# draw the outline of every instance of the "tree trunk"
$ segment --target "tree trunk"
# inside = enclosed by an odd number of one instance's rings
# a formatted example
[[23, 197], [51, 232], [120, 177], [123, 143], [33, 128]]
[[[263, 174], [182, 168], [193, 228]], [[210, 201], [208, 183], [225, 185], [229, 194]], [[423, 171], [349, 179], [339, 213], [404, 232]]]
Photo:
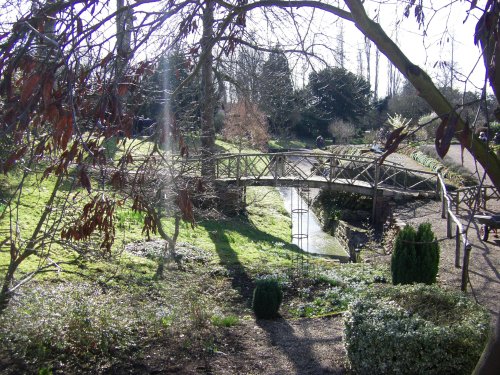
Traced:
[[205, 5], [203, 13], [203, 35], [201, 41], [201, 54], [204, 60], [202, 61], [201, 74], [202, 95], [201, 102], [201, 151], [202, 161], [201, 172], [204, 179], [211, 180], [215, 177], [215, 164], [213, 158], [215, 150], [215, 139], [214, 116], [215, 105], [214, 90], [213, 75], [212, 71], [213, 67], [213, 59], [212, 50], [213, 46], [214, 8], [214, 1], [208, 0]]
[[378, 49], [376, 49], [375, 54], [375, 69], [374, 88], [374, 99], [377, 100], [378, 100], [379, 94], [378, 96], [379, 84], [379, 63], [380, 53]]
[[0, 316], [7, 307], [12, 296], [10, 289], [10, 287], [13, 281], [15, 272], [19, 264], [11, 259], [8, 270], [3, 281], [2, 288], [0, 291]]
[[165, 231], [162, 224], [160, 215], [153, 209], [149, 212], [153, 215], [153, 219], [157, 224], [158, 233], [160, 234], [161, 238], [166, 241], [164, 250], [160, 257], [158, 261], [158, 265], [157, 270], [155, 274], [155, 279], [163, 279], [165, 260], [169, 258], [175, 261], [180, 269], [181, 268], [181, 264], [177, 256], [176, 257], [175, 249], [180, 230], [180, 214], [175, 214], [174, 232], [172, 236], [169, 236]]
[[484, 351], [477, 365], [473, 372], [473, 375], [493, 375], [498, 374], [498, 370], [500, 369], [500, 318], [497, 319], [496, 329], [492, 333], [489, 342]]

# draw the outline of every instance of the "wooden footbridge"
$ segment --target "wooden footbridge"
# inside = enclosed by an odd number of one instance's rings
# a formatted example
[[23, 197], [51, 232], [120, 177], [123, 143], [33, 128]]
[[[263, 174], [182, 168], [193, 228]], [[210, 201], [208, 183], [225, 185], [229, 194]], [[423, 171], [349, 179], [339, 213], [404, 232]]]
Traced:
[[[214, 163], [216, 180], [220, 183], [232, 184], [238, 186], [282, 186], [324, 188], [333, 190], [351, 192], [375, 197], [403, 195], [433, 197], [437, 196], [439, 184], [436, 173], [410, 169], [398, 164], [385, 161], [381, 165], [378, 158], [355, 155], [339, 155], [328, 153], [316, 153], [300, 152], [216, 154], [210, 162]], [[179, 157], [175, 163], [184, 176], [200, 176], [202, 160], [198, 157], [186, 158]]]

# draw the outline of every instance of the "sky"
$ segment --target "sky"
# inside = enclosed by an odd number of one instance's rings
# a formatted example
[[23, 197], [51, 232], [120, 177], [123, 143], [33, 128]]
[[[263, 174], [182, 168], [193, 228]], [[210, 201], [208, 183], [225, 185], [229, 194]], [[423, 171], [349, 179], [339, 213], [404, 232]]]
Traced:
[[[473, 39], [474, 31], [477, 20], [477, 14], [472, 13], [464, 24], [470, 4], [466, 1], [454, 1], [452, 7], [443, 7], [452, 0], [425, 0], [426, 36], [423, 37], [424, 29], [419, 27], [412, 13], [408, 19], [402, 15], [406, 1], [386, 0], [366, 0], [364, 4], [368, 14], [372, 18], [378, 15], [378, 19], [386, 33], [392, 37], [411, 61], [425, 70], [434, 79], [444, 71], [439, 65], [440, 61], [451, 61], [453, 52], [454, 67], [456, 72], [453, 83], [456, 88], [474, 91], [480, 90], [484, 85], [484, 67], [478, 47], [474, 46]], [[351, 22], [345, 21], [341, 22], [337, 17], [319, 10], [303, 9], [293, 9], [288, 11], [288, 15], [292, 14], [296, 23], [286, 22], [292, 18], [281, 12], [269, 9], [266, 14], [259, 10], [253, 11], [247, 19], [247, 31], [253, 31], [258, 34], [260, 44], [271, 48], [278, 44], [286, 48], [300, 48], [305, 47], [331, 65], [338, 65], [339, 31], [343, 26], [345, 61], [345, 67], [355, 73], [359, 72], [359, 49], [364, 50], [365, 44], [364, 37]], [[295, 86], [299, 88], [307, 83], [307, 78], [312, 68], [319, 69], [323, 67], [319, 60], [290, 54], [290, 64], [293, 69]], [[379, 97], [386, 96], [388, 83], [388, 60], [381, 55], [379, 66]], [[374, 90], [375, 49], [372, 45], [370, 57], [371, 65], [371, 85]], [[102, 33], [113, 33], [116, 27], [110, 23], [109, 30]], [[366, 76], [366, 58], [363, 51], [363, 66]], [[333, 4], [343, 5], [343, 1], [329, 0]], [[99, 11], [99, 18], [107, 15], [108, 11]], [[147, 4], [148, 10], [153, 10], [156, 5]], [[152, 47], [154, 37], [150, 40]], [[109, 5], [112, 9], [115, 2]], [[146, 50], [144, 57], [148, 58]], [[479, 5], [485, 2], [480, 0]]]
[[[480, 50], [474, 43], [474, 32], [477, 21], [477, 13], [470, 14], [466, 22], [465, 21], [470, 5], [465, 2], [458, 2], [451, 7], [442, 9], [433, 15], [432, 9], [426, 12], [429, 20], [427, 29], [419, 28], [414, 17], [404, 19], [402, 6], [392, 11], [381, 11], [380, 15], [382, 25], [387, 31], [395, 29], [395, 24], [398, 20], [405, 19], [399, 23], [398, 43], [403, 52], [417, 65], [423, 68], [433, 77], [443, 73], [443, 68], [439, 67], [439, 62], [445, 61], [450, 62], [453, 58], [455, 71], [454, 87], [463, 88], [474, 91], [483, 87], [485, 71]], [[435, 1], [434, 3], [442, 4], [447, 1]], [[390, 16], [397, 13], [396, 18]]]
[[[388, 35], [392, 37], [411, 61], [425, 70], [433, 78], [439, 77], [438, 81], [444, 81], [443, 72], [449, 73], [449, 68], [444, 68], [440, 62], [454, 61], [454, 75], [453, 84], [454, 88], [478, 91], [484, 86], [484, 67], [479, 48], [474, 45], [474, 32], [479, 12], [472, 12], [464, 24], [470, 4], [464, 1], [455, 1], [452, 7], [443, 7], [450, 1], [424, 1], [428, 6], [425, 10], [425, 29], [418, 25], [412, 11], [409, 18], [403, 16], [405, 1], [367, 1], [363, 2], [369, 16], [373, 18], [378, 15], [379, 22]], [[361, 32], [349, 21], [339, 21], [337, 17], [319, 10], [295, 10], [293, 14], [296, 20], [294, 24], [279, 22], [280, 16], [275, 16], [274, 22], [268, 22], [264, 16], [255, 17], [252, 26], [269, 46], [279, 44], [285, 48], [295, 46], [303, 40], [305, 45], [317, 44], [315, 48], [310, 49], [332, 65], [338, 65], [338, 54], [335, 50], [339, 49], [339, 29], [343, 27], [344, 50], [346, 55], [345, 67], [355, 73], [359, 73], [359, 49], [363, 50], [363, 67], [366, 75], [365, 41]], [[307, 77], [311, 69], [309, 63], [317, 69], [323, 65], [313, 58], [304, 64], [304, 58], [299, 58], [289, 55], [291, 65], [294, 70], [294, 83], [299, 87], [307, 83]], [[388, 80], [388, 60], [382, 55], [379, 64], [379, 97], [383, 97], [387, 92]], [[376, 48], [373, 44], [370, 52], [372, 89], [374, 88], [375, 52]]]

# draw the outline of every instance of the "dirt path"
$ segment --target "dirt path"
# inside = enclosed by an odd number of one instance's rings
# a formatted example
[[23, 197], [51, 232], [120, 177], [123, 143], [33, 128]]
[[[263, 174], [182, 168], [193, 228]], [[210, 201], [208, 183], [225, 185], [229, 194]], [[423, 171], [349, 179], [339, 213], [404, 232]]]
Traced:
[[[465, 149], [462, 156], [461, 147], [458, 145], [451, 145], [449, 150], [446, 156], [445, 155], [445, 160], [451, 160], [458, 164], [462, 164], [462, 158], [463, 156], [463, 166], [473, 174], [478, 180], [483, 178], [484, 170], [480, 164], [476, 162], [473, 156]], [[487, 175], [484, 180], [484, 185], [493, 185], [490, 179]]]
[[343, 323], [341, 316], [332, 318], [266, 321], [247, 321], [235, 331], [231, 331], [230, 341], [234, 341], [234, 345], [226, 352], [217, 353], [210, 365], [210, 370], [216, 374], [311, 374], [345, 374], [345, 353], [342, 340]]

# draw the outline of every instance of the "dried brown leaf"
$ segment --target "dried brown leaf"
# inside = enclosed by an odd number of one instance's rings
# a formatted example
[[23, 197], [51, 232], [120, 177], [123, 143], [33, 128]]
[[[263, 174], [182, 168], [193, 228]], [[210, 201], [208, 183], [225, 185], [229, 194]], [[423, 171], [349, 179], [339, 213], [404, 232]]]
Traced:
[[7, 175], [8, 172], [14, 165], [25, 153], [27, 149], [27, 146], [25, 146], [20, 148], [10, 155], [6, 161], [3, 166], [3, 173]]
[[82, 168], [80, 171], [79, 178], [81, 185], [86, 189], [89, 194], [91, 193], [91, 183], [89, 178], [85, 170], [85, 168]]
[[455, 133], [456, 127], [458, 121], [458, 117], [454, 112], [449, 115], [446, 115], [442, 120], [436, 131], [435, 145], [438, 155], [442, 158], [444, 158], [448, 151], [453, 137]]
[[39, 74], [32, 74], [24, 81], [23, 86], [21, 90], [20, 103], [24, 106], [26, 105], [34, 92], [36, 88], [37, 88], [41, 78]]

